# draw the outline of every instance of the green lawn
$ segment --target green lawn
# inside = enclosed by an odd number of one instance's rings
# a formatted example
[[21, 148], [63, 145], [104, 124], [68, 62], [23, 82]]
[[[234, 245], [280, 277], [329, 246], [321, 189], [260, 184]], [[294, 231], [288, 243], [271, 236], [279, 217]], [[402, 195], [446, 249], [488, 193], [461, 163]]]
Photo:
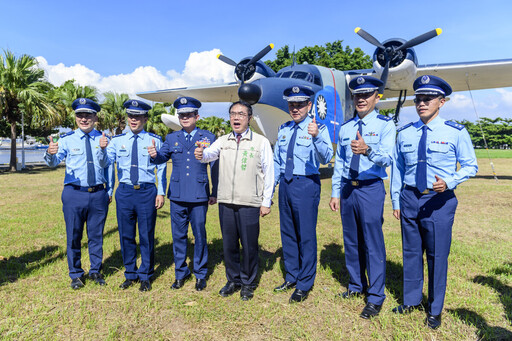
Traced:
[[512, 149], [503, 150], [497, 149], [487, 149], [489, 150], [483, 149], [476, 149], [475, 151], [477, 158], [483, 158], [488, 160], [489, 156], [491, 159], [506, 158], [512, 158]]
[[[55, 170], [39, 167], [15, 174], [0, 172], [0, 338], [8, 340], [85, 339], [128, 340], [136, 339], [179, 340], [475, 340], [512, 340], [512, 159], [492, 156], [499, 182], [494, 181], [488, 159], [479, 159], [480, 170], [477, 177], [461, 185], [457, 190], [459, 203], [454, 228], [443, 323], [439, 330], [432, 331], [423, 326], [424, 312], [415, 312], [409, 316], [397, 316], [391, 313], [392, 308], [401, 303], [402, 268], [400, 224], [392, 217], [390, 199], [386, 198], [384, 231], [387, 249], [387, 297], [381, 314], [370, 322], [357, 317], [365, 304], [362, 298], [346, 301], [337, 298], [336, 294], [346, 289], [348, 279], [345, 267], [340, 217], [328, 208], [331, 180], [327, 178], [322, 180], [323, 187], [318, 220], [318, 271], [314, 289], [307, 300], [301, 304], [288, 305], [289, 294], [274, 294], [271, 289], [283, 281], [278, 210], [275, 204], [271, 214], [261, 220], [260, 249], [260, 280], [253, 301], [242, 302], [237, 294], [225, 299], [217, 294], [226, 281], [222, 259], [222, 244], [216, 205], [209, 209], [207, 227], [210, 256], [208, 286], [204, 292], [195, 292], [193, 280], [178, 291], [171, 291], [170, 286], [174, 280], [174, 271], [168, 201], [157, 217], [156, 274], [152, 292], [140, 293], [137, 286], [124, 291], [118, 288], [124, 279], [115, 214], [115, 202], [111, 206], [105, 229], [104, 256], [104, 271], [108, 285], [100, 288], [89, 281], [81, 291], [70, 290], [65, 253], [65, 230], [60, 199], [64, 170], [62, 166]], [[86, 272], [89, 265], [86, 241], [84, 237], [82, 259]], [[511, 151], [492, 151], [504, 155]]]

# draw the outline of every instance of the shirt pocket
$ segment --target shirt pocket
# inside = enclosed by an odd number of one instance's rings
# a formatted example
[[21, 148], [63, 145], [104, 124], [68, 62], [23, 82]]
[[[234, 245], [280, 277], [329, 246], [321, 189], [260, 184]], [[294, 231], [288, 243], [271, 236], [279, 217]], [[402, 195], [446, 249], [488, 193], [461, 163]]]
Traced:
[[402, 145], [401, 147], [401, 151], [403, 154], [406, 166], [407, 165], [413, 165], [417, 164], [418, 160], [418, 156], [417, 147], [413, 145]]
[[364, 139], [364, 140], [367, 145], [375, 145], [379, 143], [380, 139], [380, 137], [378, 136], [366, 136], [362, 138]]
[[309, 160], [311, 149], [312, 141], [311, 139], [301, 138], [297, 137], [296, 144], [294, 151], [294, 154], [298, 156], [299, 158], [305, 162]]
[[447, 158], [447, 154], [450, 148], [449, 144], [445, 144], [431, 143], [428, 147], [429, 152], [427, 161], [432, 163], [433, 164], [445, 161]]

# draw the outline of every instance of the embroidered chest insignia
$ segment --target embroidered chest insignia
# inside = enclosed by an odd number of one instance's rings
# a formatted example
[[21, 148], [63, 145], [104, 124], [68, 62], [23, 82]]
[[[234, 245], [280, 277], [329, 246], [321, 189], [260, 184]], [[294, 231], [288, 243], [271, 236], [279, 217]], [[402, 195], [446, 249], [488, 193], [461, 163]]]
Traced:
[[204, 137], [204, 138], [196, 142], [195, 145], [198, 147], [208, 148], [211, 144], [210, 140], [206, 137]]

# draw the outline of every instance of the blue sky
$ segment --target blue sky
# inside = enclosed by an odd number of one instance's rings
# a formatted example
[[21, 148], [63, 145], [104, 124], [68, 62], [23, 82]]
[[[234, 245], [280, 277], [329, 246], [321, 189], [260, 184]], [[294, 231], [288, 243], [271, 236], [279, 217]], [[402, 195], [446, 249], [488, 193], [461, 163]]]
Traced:
[[[269, 43], [274, 43], [276, 48], [263, 59], [272, 59], [278, 49], [287, 44], [295, 49], [339, 40], [353, 48], [360, 47], [370, 56], [375, 48], [354, 33], [354, 28], [360, 26], [382, 41], [394, 37], [409, 39], [437, 27], [443, 28], [443, 34], [415, 48], [420, 64], [472, 61], [512, 58], [512, 45], [510, 41], [512, 30], [512, 3], [508, 1], [430, 1], [426, 2], [380, 1], [265, 1], [251, 2], [229, 1], [79, 1], [14, 1], [0, 0], [2, 11], [0, 35], [0, 48], [12, 50], [17, 55], [26, 53], [39, 58], [41, 64], [47, 71], [51, 82], [60, 83], [71, 76], [83, 84], [96, 86], [101, 90], [133, 93], [172, 87], [229, 81], [233, 80], [232, 69], [214, 59], [219, 52], [235, 60], [255, 53]], [[512, 118], [512, 88], [478, 91], [473, 93], [479, 116]], [[475, 120], [475, 114], [468, 93], [460, 93], [459, 97], [448, 102], [441, 113], [447, 118]], [[404, 121], [416, 118], [411, 107], [403, 111]]]

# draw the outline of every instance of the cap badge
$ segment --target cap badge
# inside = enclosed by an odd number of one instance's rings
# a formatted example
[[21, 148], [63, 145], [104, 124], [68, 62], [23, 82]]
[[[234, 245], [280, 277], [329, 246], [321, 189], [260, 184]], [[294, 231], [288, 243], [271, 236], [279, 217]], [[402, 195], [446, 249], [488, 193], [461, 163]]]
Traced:
[[131, 102], [132, 106], [137, 107], [138, 107], [138, 103], [135, 101], [133, 101]]
[[296, 94], [299, 93], [300, 90], [299, 87], [295, 86], [292, 88], [292, 92]]
[[79, 103], [83, 105], [86, 104], [86, 99], [84, 98], [80, 98], [79, 101]]
[[421, 82], [423, 84], [428, 84], [430, 81], [430, 79], [428, 75], [424, 75], [423, 77], [422, 75]]
[[357, 80], [357, 84], [358, 84], [360, 85], [365, 83], [365, 79], [362, 77], [358, 77]]
[[185, 98], [181, 98], [180, 101], [180, 103], [184, 105], [185, 104], [187, 104], [187, 99]]

